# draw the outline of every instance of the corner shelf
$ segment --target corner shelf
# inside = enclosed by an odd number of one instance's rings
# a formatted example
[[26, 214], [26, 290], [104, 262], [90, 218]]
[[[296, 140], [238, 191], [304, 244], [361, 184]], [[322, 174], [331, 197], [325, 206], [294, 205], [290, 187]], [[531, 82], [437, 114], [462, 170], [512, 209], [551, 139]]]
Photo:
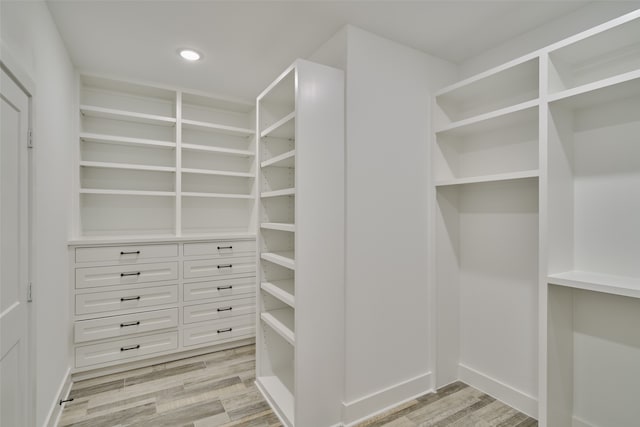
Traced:
[[293, 252], [264, 252], [260, 255], [262, 259], [268, 261], [286, 268], [291, 270], [295, 270], [295, 261]]
[[295, 335], [294, 331], [295, 319], [294, 310], [290, 308], [284, 308], [280, 309], [272, 310], [260, 313], [262, 321], [270, 327], [289, 343], [293, 346], [295, 346]]
[[289, 306], [295, 309], [295, 286], [293, 278], [288, 280], [273, 280], [269, 282], [261, 282], [261, 289], [269, 294], [275, 298], [283, 302]]
[[259, 228], [265, 229], [281, 231], [290, 232], [295, 232], [295, 224], [291, 223], [261, 223]]
[[232, 199], [252, 199], [253, 197], [252, 195], [238, 194], [213, 193], [194, 192], [181, 192], [182, 197], [192, 197], [209, 198]]
[[479, 183], [491, 182], [506, 181], [539, 177], [539, 170], [528, 170], [530, 171], [525, 171], [481, 176], [438, 181], [435, 183], [436, 187], [472, 184]]
[[295, 165], [295, 150], [291, 150], [267, 160], [261, 162], [261, 168], [272, 167], [278, 167], [293, 168]]
[[640, 278], [623, 277], [583, 271], [569, 271], [550, 275], [547, 278], [548, 283], [554, 285], [599, 292], [603, 293], [623, 296], [635, 298], [640, 298]]
[[134, 122], [152, 124], [166, 126], [175, 126], [176, 122], [175, 118], [171, 117], [121, 110], [88, 105], [80, 105], [80, 111], [82, 115], [92, 117], [130, 121]]

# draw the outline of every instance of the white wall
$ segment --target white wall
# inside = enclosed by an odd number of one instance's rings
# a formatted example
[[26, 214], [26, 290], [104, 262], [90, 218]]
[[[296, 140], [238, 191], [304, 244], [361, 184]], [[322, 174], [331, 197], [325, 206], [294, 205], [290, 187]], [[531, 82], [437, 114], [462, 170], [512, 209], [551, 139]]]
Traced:
[[46, 422], [50, 411], [57, 403], [59, 389], [65, 378], [70, 365], [69, 340], [69, 295], [67, 249], [66, 245], [70, 215], [70, 194], [72, 174], [72, 154], [75, 95], [76, 87], [74, 70], [45, 2], [11, 2], [1, 1], [0, 6], [2, 42], [35, 82], [35, 94], [33, 107], [34, 121], [34, 140], [36, 147], [33, 152], [35, 205], [34, 210], [34, 298], [36, 358], [36, 425], [40, 426]]
[[620, 16], [633, 10], [640, 8], [640, 1], [599, 1], [591, 3], [571, 13], [554, 20], [546, 24], [512, 39], [503, 44], [499, 45], [461, 63], [459, 69], [461, 78], [468, 77], [539, 49]]
[[449, 63], [348, 25], [317, 51], [310, 59], [346, 69], [346, 259], [345, 319], [346, 323], [344, 422], [349, 423], [428, 390], [432, 387], [433, 348], [430, 335], [432, 316], [428, 279], [429, 239], [429, 178], [430, 103], [433, 90], [457, 79], [456, 68]]

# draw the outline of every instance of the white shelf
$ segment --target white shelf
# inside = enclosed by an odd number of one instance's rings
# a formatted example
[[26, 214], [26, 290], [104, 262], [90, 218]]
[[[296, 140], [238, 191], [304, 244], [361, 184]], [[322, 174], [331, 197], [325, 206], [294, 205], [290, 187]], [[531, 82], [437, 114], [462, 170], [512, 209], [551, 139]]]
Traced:
[[189, 197], [212, 198], [216, 198], [239, 199], [252, 199], [253, 197], [252, 195], [240, 194], [236, 194], [214, 193], [190, 192], [182, 192], [181, 195], [185, 197]]
[[451, 123], [435, 131], [438, 134], [446, 132], [449, 133], [458, 130], [461, 134], [473, 132], [483, 132], [491, 130], [498, 127], [504, 127], [516, 124], [522, 120], [521, 115], [513, 114], [523, 111], [535, 108], [539, 105], [539, 100], [536, 99], [518, 104], [465, 119]]
[[249, 136], [255, 133], [252, 129], [236, 127], [212, 123], [193, 120], [182, 119], [182, 124], [184, 127], [191, 128], [196, 128], [203, 129], [236, 136]]
[[260, 227], [263, 229], [275, 230], [282, 231], [291, 232], [295, 232], [295, 224], [291, 223], [261, 223]]
[[264, 168], [271, 166], [272, 167], [280, 167], [291, 168], [295, 167], [295, 150], [292, 150], [279, 155], [265, 161], [261, 162], [261, 167]]
[[548, 283], [550, 284], [604, 293], [624, 296], [636, 298], [640, 298], [640, 278], [635, 278], [615, 276], [581, 271], [568, 271], [561, 273], [555, 274], [548, 276]]
[[87, 236], [70, 240], [66, 243], [70, 246], [83, 245], [91, 244], [92, 245], [112, 245], [116, 243], [120, 244], [133, 243], [139, 244], [144, 243], [174, 242], [179, 241], [198, 241], [217, 240], [240, 239], [255, 239], [255, 233], [243, 232], [219, 232], [221, 233], [199, 234], [195, 234], [183, 233], [180, 237], [174, 234], [154, 235], [127, 235], [126, 237], [118, 236]]
[[293, 309], [289, 308], [282, 308], [261, 313], [261, 320], [264, 322], [293, 346], [295, 346], [295, 335], [294, 331], [295, 317], [295, 313]]
[[183, 150], [188, 150], [208, 152], [215, 153], [232, 156], [245, 157], [252, 157], [256, 155], [253, 152], [248, 150], [241, 150], [231, 149], [220, 147], [214, 147], [196, 144], [183, 143], [181, 146]]
[[286, 189], [271, 191], [261, 193], [261, 198], [281, 197], [282, 196], [294, 196], [295, 194], [295, 188], [290, 188]]
[[152, 147], [168, 148], [172, 149], [176, 147], [176, 143], [155, 140], [127, 137], [81, 132], [79, 135], [80, 140], [88, 142], [109, 143], [115, 144], [147, 146]]
[[295, 270], [294, 252], [267, 252], [260, 255], [262, 259], [292, 270]]
[[294, 418], [294, 396], [277, 376], [262, 376], [257, 378], [257, 383], [258, 387], [265, 396], [266, 400], [270, 402], [277, 410], [279, 414], [285, 419], [286, 425], [293, 425]]
[[293, 308], [295, 307], [295, 283], [293, 279], [286, 280], [281, 280], [266, 282], [261, 282], [261, 289], [269, 294]]
[[174, 126], [176, 123], [176, 118], [171, 117], [134, 112], [100, 107], [88, 105], [81, 105], [80, 108], [81, 113], [86, 116], [93, 117], [129, 121], [167, 126]]
[[436, 182], [436, 187], [469, 184], [491, 182], [514, 180], [518, 179], [535, 178], [539, 177], [539, 170], [528, 170], [530, 171], [525, 171], [481, 176], [446, 180]]
[[197, 169], [191, 168], [181, 168], [182, 173], [200, 174], [207, 175], [225, 176], [230, 177], [249, 178], [253, 178], [256, 176], [252, 173], [236, 172], [225, 171], [215, 170]]
[[295, 111], [288, 114], [284, 117], [273, 124], [266, 129], [261, 132], [261, 137], [265, 137], [269, 136], [277, 138], [284, 138], [291, 139], [295, 137], [294, 132], [295, 134], [294, 118], [295, 120]]
[[559, 92], [549, 96], [549, 102], [553, 105], [561, 105], [577, 109], [584, 108], [634, 96], [640, 94], [640, 69], [630, 72], [567, 90]]
[[84, 188], [79, 191], [82, 194], [109, 195], [141, 196], [168, 196], [175, 197], [177, 192], [161, 191], [149, 191], [127, 190], [120, 190], [98, 189], [90, 189]]
[[82, 161], [79, 163], [81, 167], [107, 168], [112, 169], [121, 169], [132, 170], [147, 171], [170, 172], [175, 172], [177, 168], [173, 167], [154, 166], [146, 165], [131, 164], [117, 163], [106, 162], [86, 161]]

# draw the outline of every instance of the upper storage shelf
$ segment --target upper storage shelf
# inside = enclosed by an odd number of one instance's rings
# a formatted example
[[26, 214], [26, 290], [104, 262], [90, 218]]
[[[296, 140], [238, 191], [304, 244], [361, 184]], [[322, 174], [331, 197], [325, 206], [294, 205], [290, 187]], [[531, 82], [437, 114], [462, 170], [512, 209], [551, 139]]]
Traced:
[[640, 68], [640, 22], [636, 13], [627, 15], [580, 34], [565, 41], [558, 47], [550, 51], [549, 72], [549, 90], [551, 94], [568, 90], [632, 72]]
[[529, 59], [525, 58], [504, 65], [448, 87], [438, 92], [436, 96], [435, 121], [435, 126], [437, 130], [454, 127], [456, 123], [474, 118], [482, 119], [483, 114], [493, 119], [494, 114], [487, 114], [505, 109], [499, 114], [508, 114], [511, 109], [521, 109], [519, 105], [537, 99], [539, 95], [539, 65], [538, 56]]

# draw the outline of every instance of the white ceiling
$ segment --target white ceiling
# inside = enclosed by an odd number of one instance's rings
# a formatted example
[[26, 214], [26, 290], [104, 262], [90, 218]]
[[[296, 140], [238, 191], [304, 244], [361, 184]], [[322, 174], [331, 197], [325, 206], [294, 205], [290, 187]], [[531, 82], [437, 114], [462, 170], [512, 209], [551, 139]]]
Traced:
[[[552, 1], [346, 1], [133, 1], [49, 0], [49, 7], [76, 66], [83, 70], [252, 99], [297, 57], [307, 57], [343, 26], [349, 23], [382, 36], [454, 62], [460, 62], [587, 4], [584, 0]], [[181, 47], [192, 47], [204, 53], [204, 60], [197, 63], [186, 63], [177, 57], [176, 50]]]

